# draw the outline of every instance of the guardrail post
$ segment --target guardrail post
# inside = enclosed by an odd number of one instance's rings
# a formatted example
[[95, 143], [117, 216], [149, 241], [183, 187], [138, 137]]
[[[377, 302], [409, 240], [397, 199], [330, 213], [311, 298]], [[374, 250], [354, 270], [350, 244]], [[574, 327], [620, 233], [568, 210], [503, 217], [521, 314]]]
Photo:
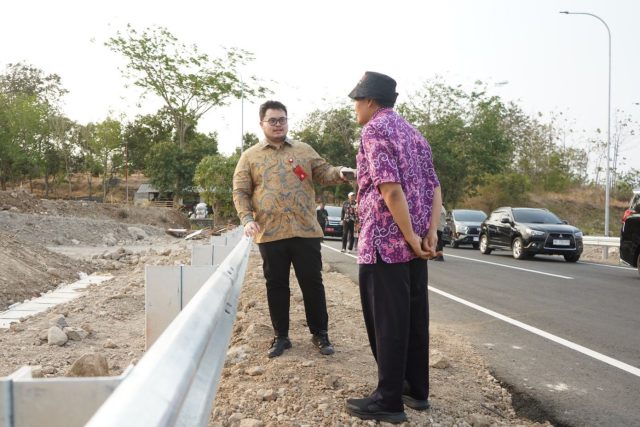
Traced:
[[[167, 283], [161, 293], [153, 295], [149, 305], [153, 316], [160, 316], [161, 310], [170, 315], [161, 318], [154, 329], [159, 335], [155, 344], [143, 357], [136, 367], [130, 367], [119, 377], [57, 378], [31, 379], [31, 367], [24, 366], [9, 377], [0, 377], [0, 427], [22, 427], [39, 426], [56, 427], [105, 426], [125, 426], [130, 425], [156, 427], [172, 425], [187, 426], [206, 426], [220, 378], [237, 308], [237, 304], [247, 266], [251, 239], [240, 240], [242, 233], [235, 229], [225, 241], [236, 246], [216, 270], [214, 265], [196, 266], [148, 266], [144, 274], [154, 282]], [[169, 323], [165, 331], [161, 324], [168, 319]], [[157, 337], [147, 338], [147, 347]], [[155, 321], [147, 319], [147, 327]]]
[[[32, 378], [31, 366], [23, 366], [8, 377], [0, 378], [0, 427], [27, 427], [36, 426], [59, 427], [79, 427], [85, 424], [105, 401], [130, 371], [131, 366], [119, 376], [109, 377], [63, 378]], [[73, 410], [68, 406], [72, 402]]]
[[146, 347], [148, 349], [193, 297], [201, 287], [211, 276], [218, 266], [208, 265], [198, 266], [147, 266], [145, 270], [145, 331]]
[[247, 266], [251, 239], [243, 239], [171, 324], [142, 358], [127, 378], [100, 408], [88, 423], [87, 427], [108, 427], [126, 425], [152, 427], [180, 425], [206, 425], [213, 403], [236, 312], [237, 302]]

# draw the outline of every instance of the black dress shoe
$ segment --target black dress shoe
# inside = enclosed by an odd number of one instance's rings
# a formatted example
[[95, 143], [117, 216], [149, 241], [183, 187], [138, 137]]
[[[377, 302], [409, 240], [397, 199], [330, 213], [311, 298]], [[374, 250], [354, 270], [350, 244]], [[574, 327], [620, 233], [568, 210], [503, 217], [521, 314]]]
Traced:
[[416, 399], [411, 394], [411, 389], [409, 383], [405, 380], [403, 384], [402, 400], [404, 404], [412, 409], [419, 411], [423, 411], [430, 408], [430, 404], [428, 400]]
[[317, 347], [322, 355], [330, 355], [334, 354], [334, 349], [329, 341], [327, 332], [321, 332], [313, 335], [311, 340], [313, 344]]
[[430, 404], [428, 400], [417, 399], [407, 394], [403, 394], [402, 397], [403, 403], [410, 408], [418, 411], [422, 411], [426, 410], [430, 408]]
[[382, 407], [370, 397], [359, 399], [347, 399], [346, 404], [346, 411], [351, 415], [366, 420], [374, 420], [387, 422], [395, 424], [407, 421], [407, 417], [405, 411], [390, 411]]
[[288, 337], [274, 337], [271, 348], [269, 349], [268, 356], [270, 358], [277, 357], [282, 355], [285, 349], [291, 349], [292, 345]]

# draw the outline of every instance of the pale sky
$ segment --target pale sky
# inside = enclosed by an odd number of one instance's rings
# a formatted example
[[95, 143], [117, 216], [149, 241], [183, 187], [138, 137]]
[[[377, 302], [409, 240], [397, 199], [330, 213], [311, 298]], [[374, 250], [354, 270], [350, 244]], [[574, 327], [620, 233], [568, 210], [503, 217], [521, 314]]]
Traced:
[[[79, 123], [104, 120], [108, 115], [133, 121], [136, 114], [154, 112], [160, 104], [151, 98], [138, 108], [137, 91], [125, 88], [126, 81], [118, 69], [124, 60], [102, 44], [129, 23], [140, 30], [152, 25], [165, 26], [185, 44], [196, 44], [200, 50], [216, 57], [221, 46], [242, 48], [252, 52], [257, 59], [241, 71], [245, 75], [256, 74], [275, 92], [268, 98], [280, 100], [288, 106], [292, 129], [312, 110], [348, 102], [347, 94], [367, 69], [386, 73], [397, 80], [400, 103], [429, 79], [440, 76], [449, 84], [470, 87], [477, 79], [486, 82], [494, 93], [509, 101], [516, 101], [528, 114], [563, 112], [567, 129], [584, 130], [592, 136], [599, 127], [605, 140], [607, 124], [608, 64], [607, 32], [601, 22], [590, 16], [558, 14], [562, 10], [594, 13], [607, 22], [612, 34], [611, 112], [612, 130], [616, 109], [632, 115], [637, 123], [640, 119], [640, 0], [465, 0], [429, 1], [328, 0], [316, 2], [282, 0], [274, 2], [240, 1], [150, 0], [72, 1], [19, 0], [3, 4], [1, 32], [0, 69], [13, 62], [23, 61], [61, 76], [64, 87], [71, 91], [65, 98], [64, 112]], [[220, 150], [227, 154], [240, 144], [242, 130], [259, 134], [257, 109], [262, 100], [233, 101], [228, 107], [211, 110], [200, 123], [199, 131], [218, 131]], [[640, 169], [640, 136], [624, 141], [625, 169]]]

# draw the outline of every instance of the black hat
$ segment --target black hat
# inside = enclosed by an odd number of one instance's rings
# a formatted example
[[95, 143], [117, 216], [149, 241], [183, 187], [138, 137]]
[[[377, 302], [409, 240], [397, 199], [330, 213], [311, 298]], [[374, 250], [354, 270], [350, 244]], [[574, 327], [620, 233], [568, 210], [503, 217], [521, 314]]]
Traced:
[[366, 71], [364, 75], [348, 96], [353, 99], [360, 98], [366, 98], [384, 100], [391, 100], [395, 101], [398, 95], [395, 91], [396, 87], [396, 81], [389, 76], [376, 72]]

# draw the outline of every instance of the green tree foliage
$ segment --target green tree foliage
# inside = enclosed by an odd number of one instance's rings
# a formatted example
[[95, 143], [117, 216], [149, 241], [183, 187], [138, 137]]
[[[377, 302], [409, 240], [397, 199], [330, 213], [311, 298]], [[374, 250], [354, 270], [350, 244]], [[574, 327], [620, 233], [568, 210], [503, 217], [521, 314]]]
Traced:
[[242, 147], [242, 151], [244, 151], [259, 142], [259, 137], [254, 134], [250, 132], [245, 132], [243, 136]]
[[71, 198], [72, 189], [70, 177], [74, 167], [74, 161], [78, 151], [76, 145], [75, 132], [78, 126], [65, 116], [58, 115], [49, 118], [49, 124], [51, 131], [51, 136], [54, 142], [60, 165], [57, 169], [59, 174], [63, 180], [67, 182], [68, 186], [68, 197]]
[[427, 137], [431, 145], [434, 158], [434, 163], [441, 185], [445, 206], [454, 206], [457, 201], [463, 200], [466, 195], [475, 193], [475, 189], [469, 183], [465, 184], [469, 179], [469, 172], [472, 167], [473, 158], [465, 153], [469, 144], [469, 135], [461, 118], [452, 114], [443, 117], [427, 126], [420, 126], [419, 130]]
[[21, 163], [21, 158], [24, 154], [20, 146], [15, 143], [17, 137], [14, 123], [15, 119], [14, 105], [5, 94], [0, 93], [0, 189], [6, 190], [7, 182], [17, 178], [17, 165]]
[[[217, 136], [213, 134], [206, 135], [196, 134], [189, 146], [182, 148], [170, 141], [157, 143], [151, 148], [145, 159], [146, 166], [145, 173], [150, 179], [152, 184], [164, 194], [172, 193], [175, 201], [191, 190], [196, 167], [204, 157], [217, 154]], [[230, 186], [230, 181], [226, 184]]]
[[[516, 200], [519, 195], [509, 193], [517, 188], [528, 188], [532, 190], [561, 191], [585, 181], [587, 154], [584, 150], [560, 148], [557, 143], [559, 131], [553, 123], [545, 124], [523, 113], [520, 107], [512, 103], [505, 105], [500, 98], [488, 94], [486, 86], [478, 81], [473, 91], [465, 91], [459, 87], [452, 87], [436, 80], [428, 83], [406, 103], [398, 106], [398, 110], [422, 132], [432, 146], [435, 166], [442, 186], [445, 205], [452, 208], [477, 193], [480, 189], [505, 192], [492, 197], [498, 200]], [[522, 186], [515, 185], [517, 174], [523, 177]]]
[[168, 29], [161, 27], [152, 27], [139, 32], [129, 25], [124, 33], [119, 32], [105, 44], [112, 50], [124, 56], [127, 61], [125, 76], [133, 79], [135, 85], [141, 88], [147, 93], [153, 93], [161, 98], [172, 117], [180, 149], [184, 148], [187, 142], [186, 134], [189, 128], [193, 127], [203, 115], [213, 107], [225, 105], [229, 98], [249, 97], [265, 93], [266, 89], [256, 84], [256, 78], [251, 76], [248, 83], [239, 77], [236, 69], [254, 59], [251, 53], [240, 49], [228, 49], [222, 57], [212, 58], [205, 53], [201, 53], [195, 45], [188, 46], [180, 42]]
[[46, 133], [46, 119], [47, 105], [37, 102], [35, 95], [23, 95], [19, 94], [9, 98], [9, 102], [5, 105], [4, 114], [7, 120], [6, 139], [1, 145], [13, 145], [14, 147], [6, 150], [8, 155], [5, 164], [6, 169], [4, 174], [7, 178], [16, 180], [29, 179], [31, 184], [33, 178], [40, 177], [44, 171], [45, 157], [45, 146], [42, 141]]
[[4, 74], [0, 75], [0, 91], [11, 98], [22, 96], [32, 96], [36, 102], [46, 104], [50, 106], [57, 107], [61, 99], [68, 91], [63, 88], [60, 77], [55, 74], [45, 74], [44, 71], [33, 66], [23, 63], [15, 63], [7, 66]]
[[513, 172], [509, 172], [502, 174], [488, 175], [484, 180], [478, 191], [478, 197], [480, 208], [488, 213], [501, 206], [525, 206], [529, 204], [528, 192], [532, 189], [531, 183], [527, 177], [521, 174]]
[[30, 180], [44, 176], [46, 192], [49, 193], [49, 177], [57, 175], [60, 169], [62, 156], [59, 152], [60, 147], [56, 140], [55, 118], [61, 116], [59, 109], [61, 98], [67, 91], [62, 87], [60, 77], [54, 74], [48, 75], [38, 68], [22, 63], [8, 65], [5, 72], [0, 75], [0, 119], [3, 123], [3, 129], [0, 134], [0, 186], [4, 189], [8, 180], [28, 179]]
[[498, 98], [488, 96], [481, 90], [468, 93], [457, 87], [448, 86], [437, 80], [427, 84], [411, 98], [409, 102], [398, 106], [398, 110], [411, 122], [415, 125], [431, 144], [434, 158], [434, 164], [442, 187], [444, 204], [449, 207], [454, 207], [467, 196], [474, 195], [478, 186], [482, 184], [488, 175], [502, 173], [508, 166], [512, 156], [512, 142], [505, 130], [505, 107]]
[[85, 125], [77, 125], [74, 131], [74, 137], [75, 145], [79, 148], [80, 152], [78, 158], [79, 170], [83, 172], [87, 178], [88, 192], [88, 197], [93, 198], [93, 183], [92, 178], [100, 175], [103, 171], [99, 157], [99, 146], [95, 142], [96, 125], [92, 123]]
[[121, 122], [108, 118], [96, 125], [93, 134], [93, 138], [90, 143], [92, 147], [96, 157], [101, 164], [102, 176], [103, 200], [105, 200], [108, 189], [108, 175], [109, 167], [113, 159], [113, 155], [122, 147]]
[[632, 169], [627, 172], [622, 174], [618, 177], [616, 189], [616, 193], [622, 196], [626, 201], [634, 189], [640, 189], [640, 170], [636, 169]]
[[232, 196], [232, 180], [234, 171], [240, 155], [237, 153], [229, 157], [217, 154], [205, 157], [197, 166], [194, 181], [201, 190], [200, 194], [204, 201], [214, 207], [214, 209], [219, 217], [230, 220], [236, 217], [236, 213]]
[[145, 157], [153, 145], [162, 142], [168, 142], [172, 140], [172, 125], [170, 117], [163, 109], [155, 114], [146, 115], [137, 117], [133, 122], [126, 125], [123, 131], [123, 139], [126, 145], [129, 169], [132, 171], [143, 171], [145, 168]]

